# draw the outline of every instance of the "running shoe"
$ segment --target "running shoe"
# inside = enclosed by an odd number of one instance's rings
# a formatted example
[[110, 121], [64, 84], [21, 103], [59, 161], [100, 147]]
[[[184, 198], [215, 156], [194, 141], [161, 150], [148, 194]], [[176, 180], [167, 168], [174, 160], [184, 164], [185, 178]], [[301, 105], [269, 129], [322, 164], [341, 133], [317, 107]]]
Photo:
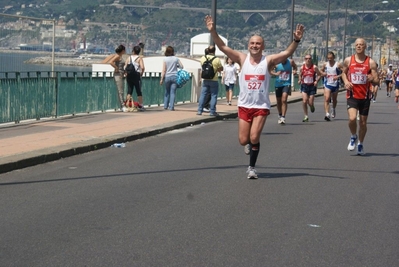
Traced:
[[331, 110], [331, 117], [334, 118], [335, 118], [336, 114], [336, 112], [334, 108]]
[[326, 115], [324, 118], [325, 121], [330, 121], [330, 117]]
[[307, 116], [305, 116], [302, 122], [308, 122], [309, 120]]
[[285, 125], [285, 117], [281, 117], [281, 124], [284, 125]]
[[247, 173], [247, 178], [250, 179], [258, 179], [257, 173], [255, 168], [254, 168], [250, 166], [249, 166], [246, 173]]
[[209, 113], [210, 111], [211, 110], [207, 108], [203, 108], [203, 112]]
[[278, 120], [278, 124], [282, 124], [282, 117], [279, 117]]
[[229, 101], [228, 104], [230, 107], [232, 105], [231, 101]]
[[251, 146], [252, 145], [248, 144], [244, 146], [244, 151], [246, 155], [249, 155], [250, 154]]
[[310, 105], [310, 110], [313, 114], [315, 112], [315, 108], [313, 104], [311, 107]]
[[358, 144], [357, 147], [357, 155], [365, 155], [364, 149], [362, 144]]
[[357, 135], [353, 136], [351, 136], [350, 139], [350, 141], [347, 148], [349, 151], [353, 151], [355, 149], [356, 145]]

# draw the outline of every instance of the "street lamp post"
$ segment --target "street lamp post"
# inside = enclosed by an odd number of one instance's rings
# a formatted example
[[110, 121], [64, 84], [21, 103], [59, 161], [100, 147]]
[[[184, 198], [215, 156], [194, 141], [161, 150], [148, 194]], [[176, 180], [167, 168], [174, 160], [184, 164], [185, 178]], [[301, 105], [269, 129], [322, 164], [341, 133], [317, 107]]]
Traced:
[[347, 22], [348, 10], [348, 6], [349, 0], [346, 0], [346, 4], [345, 17], [344, 34], [343, 39], [343, 60], [345, 60], [346, 54], [346, 38]]
[[293, 41], [294, 24], [294, 12], [295, 4], [295, 0], [292, 0], [291, 13], [291, 28], [290, 43], [294, 42]]
[[328, 48], [329, 36], [329, 32], [330, 16], [330, 0], [328, 0], [328, 8], [327, 15], [326, 32], [326, 45], [325, 58], [327, 61]]
[[396, 28], [395, 27], [391, 25], [389, 29], [390, 34], [389, 37], [388, 53], [388, 64], [391, 64], [391, 60], [390, 56], [391, 52], [392, 40], [392, 32], [395, 32], [396, 30]]
[[[217, 0], [212, 0], [211, 13], [213, 19], [214, 27], [216, 27], [216, 14], [217, 4]], [[210, 39], [210, 43], [211, 45], [215, 45], [214, 41], [211, 36]]]
[[382, 68], [383, 67], [381, 63], [381, 57], [382, 59], [381, 52], [382, 54], [381, 44], [381, 40], [378, 40], [379, 50], [379, 59], [378, 63], [381, 67]]

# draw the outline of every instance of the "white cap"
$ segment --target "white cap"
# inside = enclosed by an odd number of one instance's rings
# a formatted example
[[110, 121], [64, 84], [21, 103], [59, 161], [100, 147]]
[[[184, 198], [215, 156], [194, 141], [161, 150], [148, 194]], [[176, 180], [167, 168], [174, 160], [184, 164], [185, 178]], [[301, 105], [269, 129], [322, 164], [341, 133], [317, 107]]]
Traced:
[[392, 67], [394, 65], [390, 64], [389, 63], [389, 67]]

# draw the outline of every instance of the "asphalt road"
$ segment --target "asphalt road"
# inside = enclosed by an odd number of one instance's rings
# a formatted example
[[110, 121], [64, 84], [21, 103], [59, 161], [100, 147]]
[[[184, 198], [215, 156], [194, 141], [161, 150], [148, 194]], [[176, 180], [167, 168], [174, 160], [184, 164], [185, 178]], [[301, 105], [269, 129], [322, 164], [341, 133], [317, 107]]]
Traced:
[[249, 160], [237, 140], [237, 119], [199, 125], [128, 143], [126, 148], [109, 148], [0, 175], [0, 266], [305, 266], [399, 266], [399, 141], [399, 111], [392, 98], [387, 98], [381, 93], [377, 103], [372, 104], [367, 137], [364, 144], [366, 156], [358, 156], [346, 149], [349, 139], [344, 97], [340, 94], [336, 120], [325, 123], [321, 97], [316, 100], [316, 112], [310, 115], [310, 123], [302, 123], [301, 103], [290, 103], [285, 127], [278, 124], [276, 110], [270, 115], [262, 136], [260, 156], [257, 165], [259, 180], [246, 180], [245, 171]]

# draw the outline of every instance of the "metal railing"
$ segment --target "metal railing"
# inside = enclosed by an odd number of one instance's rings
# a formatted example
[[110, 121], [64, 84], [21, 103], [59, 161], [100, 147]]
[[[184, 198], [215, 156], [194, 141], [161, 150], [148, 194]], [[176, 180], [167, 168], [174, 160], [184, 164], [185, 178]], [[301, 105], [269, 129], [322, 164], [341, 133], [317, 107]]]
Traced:
[[[62, 116], [72, 116], [77, 114], [112, 111], [120, 108], [117, 98], [116, 87], [113, 76], [106, 73], [78, 72], [8, 72], [6, 73], [0, 73], [0, 124], [13, 122], [18, 123], [25, 120], [39, 120], [45, 118], [56, 118]], [[144, 106], [148, 107], [153, 106], [160, 106], [163, 104], [164, 92], [164, 87], [159, 84], [160, 73], [146, 73], [142, 78], [142, 87]], [[176, 96], [176, 103], [184, 103], [191, 102], [193, 93], [201, 93], [193, 90], [193, 75], [190, 80], [183, 88], [177, 89]], [[219, 82], [219, 89], [218, 98], [225, 98], [225, 86]], [[269, 92], [274, 94], [274, 78], [272, 78], [269, 87]], [[233, 96], [238, 96], [239, 92], [239, 83], [234, 86]], [[293, 90], [298, 90], [299, 86], [295, 77]], [[127, 92], [127, 87], [125, 82], [125, 96]], [[133, 96], [135, 99], [135, 92]]]
[[[120, 107], [117, 99], [116, 86], [113, 77], [106, 77], [105, 73], [100, 74], [88, 72], [30, 72], [26, 73], [18, 72], [11, 72], [9, 73], [0, 73], [0, 123], [19, 122], [25, 120], [39, 120], [43, 118], [55, 118], [67, 115], [74, 115], [83, 113], [104, 112], [108, 110], [116, 110]], [[146, 73], [142, 79], [142, 86], [144, 106], [158, 106], [163, 104], [164, 87], [159, 84], [160, 73]], [[176, 102], [181, 103], [190, 102], [191, 97], [192, 79], [184, 87], [177, 90], [176, 97]], [[126, 82], [125, 84], [125, 96], [127, 92]]]

